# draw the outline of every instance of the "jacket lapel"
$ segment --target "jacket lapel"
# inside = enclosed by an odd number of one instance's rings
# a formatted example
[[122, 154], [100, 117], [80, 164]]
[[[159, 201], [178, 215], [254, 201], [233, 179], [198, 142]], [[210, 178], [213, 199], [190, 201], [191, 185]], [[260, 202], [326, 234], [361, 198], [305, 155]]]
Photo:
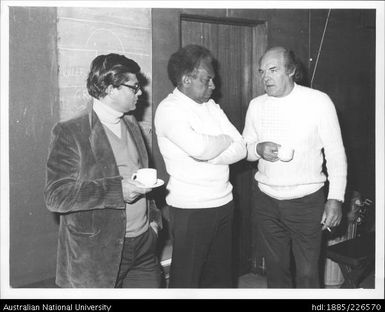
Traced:
[[108, 177], [119, 176], [119, 171], [117, 167], [115, 158], [110, 144], [102, 124], [92, 108], [89, 114], [89, 120], [91, 129], [91, 133], [89, 139], [92, 151], [95, 157], [96, 161], [98, 165], [102, 171], [104, 177]]
[[146, 148], [141, 130], [137, 121], [134, 116], [130, 115], [124, 115], [123, 119], [132, 138], [135, 143], [139, 156], [139, 160], [142, 168], [144, 168], [148, 167], [148, 156]]

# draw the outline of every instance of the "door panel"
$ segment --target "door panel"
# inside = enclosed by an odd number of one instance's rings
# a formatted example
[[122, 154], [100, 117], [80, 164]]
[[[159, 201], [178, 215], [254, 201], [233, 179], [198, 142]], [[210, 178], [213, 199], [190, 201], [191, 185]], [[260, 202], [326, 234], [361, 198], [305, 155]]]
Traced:
[[265, 25], [247, 26], [231, 25], [197, 21], [181, 21], [181, 45], [194, 44], [198, 44], [204, 46], [210, 50], [218, 62], [216, 82], [216, 88], [213, 97], [227, 114], [239, 131], [243, 130], [245, 116], [249, 101], [254, 97], [263, 93], [263, 90], [255, 77], [257, 62], [266, 47], [265, 29]]
[[[210, 50], [216, 59], [216, 76], [214, 82], [216, 87], [212, 97], [219, 104], [235, 127], [242, 133], [248, 104], [252, 98], [263, 93], [263, 89], [256, 76], [258, 60], [266, 48], [266, 30], [264, 24], [246, 25], [227, 23], [225, 18], [222, 22], [206, 21], [202, 19], [193, 20], [189, 18], [184, 20], [182, 16], [181, 27], [181, 45], [196, 44], [204, 46]], [[239, 275], [249, 272], [252, 265], [255, 261], [255, 236], [251, 232], [254, 227], [251, 212], [251, 207], [253, 203], [252, 188], [255, 187], [253, 176], [255, 165], [243, 160], [231, 166], [231, 175], [230, 179], [234, 187], [234, 200], [236, 208], [234, 230], [234, 259], [237, 270], [235, 278]]]

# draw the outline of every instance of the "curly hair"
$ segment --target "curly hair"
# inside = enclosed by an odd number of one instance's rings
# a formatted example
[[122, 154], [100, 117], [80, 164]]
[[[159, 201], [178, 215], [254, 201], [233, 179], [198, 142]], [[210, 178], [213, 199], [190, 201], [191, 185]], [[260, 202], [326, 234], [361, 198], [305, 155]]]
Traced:
[[87, 85], [88, 93], [93, 97], [97, 99], [103, 98], [107, 95], [106, 90], [108, 86], [119, 87], [123, 83], [127, 81], [127, 74], [129, 73], [136, 74], [140, 72], [140, 67], [136, 62], [122, 55], [112, 53], [107, 55], [99, 55], [92, 61], [89, 74], [87, 80]]
[[212, 62], [213, 57], [210, 51], [204, 47], [197, 45], [191, 44], [181, 48], [170, 57], [167, 68], [169, 77], [174, 86], [178, 86], [181, 82], [183, 75], [190, 74], [194, 72], [194, 70], [198, 68], [202, 60], [207, 59]]

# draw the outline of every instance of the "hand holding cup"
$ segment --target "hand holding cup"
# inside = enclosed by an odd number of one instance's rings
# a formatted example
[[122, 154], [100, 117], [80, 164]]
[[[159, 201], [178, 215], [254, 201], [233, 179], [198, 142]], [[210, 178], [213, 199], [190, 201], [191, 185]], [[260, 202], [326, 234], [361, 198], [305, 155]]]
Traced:
[[280, 160], [284, 162], [288, 162], [292, 160], [294, 155], [294, 149], [288, 146], [284, 146], [282, 145], [280, 146], [279, 146], [277, 155]]
[[144, 186], [145, 187], [150, 187], [154, 186], [157, 182], [157, 170], [152, 168], [142, 168], [132, 175], [132, 180], [138, 182]]
[[157, 182], [157, 173], [156, 169], [148, 168], [143, 168], [138, 170], [130, 178], [128, 177], [124, 178], [122, 183], [123, 193], [124, 200], [129, 203], [132, 203], [142, 196], [152, 191], [153, 186], [155, 186]]

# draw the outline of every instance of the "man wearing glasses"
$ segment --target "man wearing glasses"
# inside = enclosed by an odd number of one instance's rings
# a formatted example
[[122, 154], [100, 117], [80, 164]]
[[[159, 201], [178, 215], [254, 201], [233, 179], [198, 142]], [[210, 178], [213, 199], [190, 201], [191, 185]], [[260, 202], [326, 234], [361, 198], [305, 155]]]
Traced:
[[149, 209], [156, 209], [153, 202], [148, 200], [145, 195], [153, 189], [140, 187], [131, 180], [131, 176], [140, 168], [148, 167], [148, 157], [142, 133], [136, 120], [132, 113], [136, 108], [137, 99], [142, 93], [137, 76], [140, 71], [139, 64], [123, 55], [109, 54], [98, 56], [93, 60], [87, 82], [88, 93], [93, 97], [93, 107], [74, 119], [57, 123], [53, 129], [47, 164], [46, 185], [44, 194], [47, 207], [50, 211], [59, 213], [60, 219], [56, 282], [59, 287], [116, 288], [152, 288], [160, 286], [160, 270], [156, 256], [157, 224], [149, 219]]

